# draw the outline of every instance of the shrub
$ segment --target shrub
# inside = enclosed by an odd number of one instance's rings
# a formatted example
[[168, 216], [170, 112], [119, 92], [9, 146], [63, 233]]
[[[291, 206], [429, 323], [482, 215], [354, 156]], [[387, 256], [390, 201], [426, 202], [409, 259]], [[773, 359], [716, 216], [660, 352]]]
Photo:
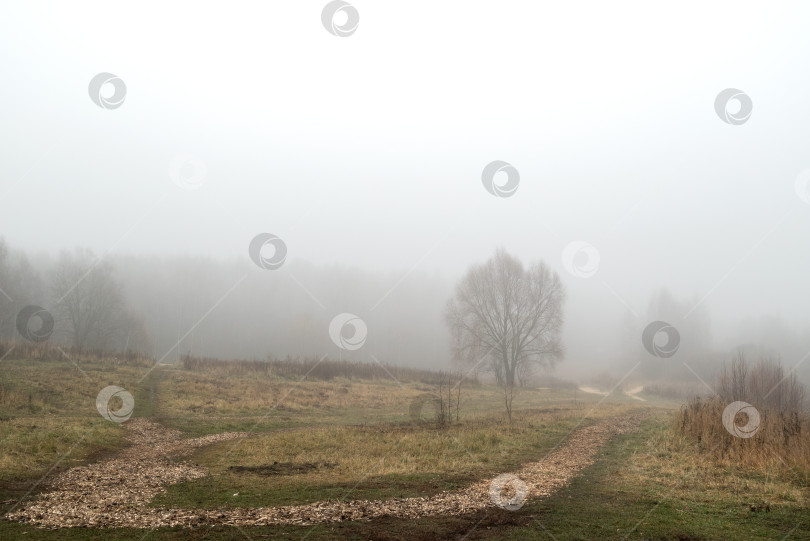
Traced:
[[[741, 354], [728, 366], [724, 366], [718, 376], [715, 388], [716, 394], [707, 398], [695, 397], [681, 409], [678, 421], [680, 431], [696, 439], [702, 449], [727, 463], [754, 467], [766, 471], [790, 469], [806, 478], [810, 475], [810, 417], [805, 409], [806, 390], [793, 372], [786, 372], [779, 362], [764, 359], [751, 366]], [[731, 419], [729, 414], [726, 423], [733, 422], [736, 427], [747, 427], [748, 433], [723, 425], [723, 414], [732, 402], [745, 402], [757, 409], [749, 415], [744, 408]], [[736, 407], [728, 410], [733, 414]]]

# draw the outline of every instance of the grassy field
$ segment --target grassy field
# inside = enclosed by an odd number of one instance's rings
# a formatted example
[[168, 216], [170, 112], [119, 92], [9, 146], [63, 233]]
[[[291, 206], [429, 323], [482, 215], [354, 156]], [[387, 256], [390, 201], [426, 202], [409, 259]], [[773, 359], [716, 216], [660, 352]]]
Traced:
[[[26, 482], [33, 477], [42, 476], [56, 463], [58, 468], [68, 466], [87, 458], [100, 455], [120, 447], [125, 430], [121, 426], [103, 419], [98, 413], [95, 403], [98, 392], [110, 384], [138, 390], [138, 395], [147, 396], [135, 384], [148, 368], [101, 362], [82, 362], [79, 369], [69, 361], [2, 360], [2, 373], [0, 377], [0, 482]], [[143, 415], [151, 414], [150, 401], [141, 399], [137, 402]]]
[[431, 384], [416, 380], [336, 378], [321, 382], [248, 371], [224, 373], [219, 369], [160, 366], [148, 373], [149, 364], [121, 364], [101, 359], [64, 361], [4, 360], [0, 381], [0, 511], [5, 512], [47, 487], [46, 474], [109, 455], [125, 445], [125, 427], [102, 419], [95, 408], [95, 396], [105, 385], [121, 385], [135, 396], [135, 416], [153, 418], [190, 436], [229, 431], [250, 431], [253, 437], [202, 447], [187, 459], [209, 470], [210, 476], [170, 486], [152, 505], [188, 508], [250, 507], [308, 503], [328, 499], [378, 499], [428, 495], [465, 486], [474, 480], [512, 471], [524, 463], [539, 460], [573, 428], [640, 409], [653, 412], [638, 432], [613, 438], [599, 453], [597, 461], [566, 487], [545, 500], [529, 499], [520, 511], [493, 509], [456, 517], [434, 517], [411, 520], [388, 519], [310, 526], [162, 528], [151, 531], [71, 529], [52, 531], [0, 520], [1, 539], [328, 539], [436, 539], [810, 539], [810, 488], [805, 477], [787, 468], [773, 472], [739, 468], [704, 454], [698, 443], [678, 430], [675, 403], [642, 394], [643, 403], [618, 394], [597, 405], [601, 397], [567, 389], [525, 389], [516, 397], [514, 427], [504, 422], [498, 388], [477, 383], [463, 388], [460, 421], [444, 428], [410, 417], [411, 403], [433, 390]]
[[[336, 426], [298, 429], [264, 435], [237, 443], [229, 442], [208, 447], [194, 455], [193, 460], [211, 471], [213, 476], [171, 486], [165, 496], [157, 499], [156, 504], [175, 507], [203, 507], [216, 508], [224, 505], [247, 507], [308, 503], [326, 499], [379, 499], [430, 495], [443, 490], [454, 490], [483, 477], [494, 477], [543, 456], [574, 427], [579, 420], [562, 407], [552, 411], [528, 410], [521, 412], [518, 425], [511, 428], [496, 417], [464, 422], [441, 430], [427, 424], [373, 425]], [[600, 414], [617, 414], [626, 409], [609, 405]]]

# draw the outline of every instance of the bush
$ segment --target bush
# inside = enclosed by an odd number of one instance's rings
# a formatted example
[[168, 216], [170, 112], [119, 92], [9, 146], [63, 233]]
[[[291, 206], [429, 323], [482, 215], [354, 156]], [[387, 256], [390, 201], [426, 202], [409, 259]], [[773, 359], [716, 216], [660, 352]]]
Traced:
[[[810, 474], [810, 417], [804, 408], [806, 391], [793, 372], [786, 373], [780, 362], [765, 359], [751, 366], [741, 354], [728, 366], [724, 366], [717, 378], [715, 389], [717, 394], [705, 399], [696, 397], [681, 409], [678, 421], [680, 430], [696, 439], [703, 450], [728, 463], [755, 467], [767, 471], [790, 469], [806, 477]], [[733, 402], [746, 402], [756, 409], [744, 409], [734, 415], [735, 408], [727, 409]], [[724, 425], [724, 411], [727, 417]]]

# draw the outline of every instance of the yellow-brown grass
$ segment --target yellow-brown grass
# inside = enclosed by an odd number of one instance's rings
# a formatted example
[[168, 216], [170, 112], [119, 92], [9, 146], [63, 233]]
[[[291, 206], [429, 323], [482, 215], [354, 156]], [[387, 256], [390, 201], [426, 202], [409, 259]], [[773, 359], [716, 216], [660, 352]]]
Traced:
[[82, 362], [103, 363], [109, 366], [122, 366], [120, 365], [147, 367], [152, 365], [156, 361], [148, 356], [134, 351], [120, 352], [115, 352], [93, 349], [85, 349], [61, 345], [47, 341], [39, 343], [0, 341], [0, 358], [7, 359], [69, 362], [71, 360], [78, 363]]
[[[742, 358], [738, 358], [719, 375], [716, 387], [717, 395], [705, 399], [695, 398], [682, 408], [678, 419], [679, 432], [695, 439], [701, 448], [724, 464], [750, 467], [762, 472], [780, 472], [806, 479], [810, 478], [810, 417], [803, 408], [805, 389], [792, 373], [786, 373], [778, 362], [762, 361], [752, 366]], [[723, 423], [723, 412], [729, 404], [738, 401], [747, 402], [755, 407], [760, 417], [758, 428], [752, 437], [740, 437], [731, 433]], [[734, 423], [738, 426], [745, 426], [750, 419], [744, 412], [735, 416]]]
[[[210, 373], [225, 376], [264, 375], [298, 380], [302, 379], [328, 381], [336, 379], [361, 380], [393, 380], [401, 382], [415, 382], [432, 383], [440, 379], [445, 372], [403, 367], [381, 363], [309, 358], [297, 358], [258, 360], [224, 360], [183, 355], [181, 365], [185, 370]], [[467, 385], [478, 384], [477, 376], [470, 374], [465, 377]]]
[[350, 381], [342, 378], [334, 381], [308, 381], [302, 382], [263, 375], [229, 376], [224, 386], [222, 376], [215, 371], [202, 373], [166, 370], [167, 378], [161, 385], [161, 411], [168, 415], [198, 414], [227, 415], [254, 414], [270, 410], [285, 411], [302, 411], [316, 408], [320, 409], [383, 408], [400, 406], [419, 394], [418, 387], [401, 387], [392, 381]]
[[[98, 359], [78, 355], [69, 359], [57, 351], [54, 360], [43, 360], [35, 356], [25, 359], [5, 359], [0, 377], [0, 481], [42, 475], [54, 465], [61, 467], [74, 465], [74, 459], [85, 458], [94, 451], [113, 448], [123, 445], [124, 429], [118, 424], [104, 419], [97, 410], [96, 399], [99, 392], [108, 385], [119, 385], [138, 395], [138, 381], [149, 368], [124, 364], [112, 357]], [[150, 405], [141, 400], [135, 400], [135, 416]], [[50, 353], [54, 351], [46, 348], [41, 352]]]
[[[344, 481], [357, 480], [359, 471], [369, 475], [407, 474], [427, 471], [442, 472], [472, 472], [487, 468], [488, 463], [517, 465], [525, 457], [526, 449], [540, 449], [549, 442], [549, 433], [559, 434], [557, 442], [582, 419], [582, 412], [574, 407], [564, 407], [545, 412], [525, 411], [515, 412], [515, 423], [511, 427], [503, 421], [503, 413], [498, 413], [448, 426], [441, 431], [426, 425], [334, 426], [291, 430], [250, 438], [236, 445], [228, 443], [221, 445], [229, 451], [226, 463], [254, 466], [283, 462], [301, 462], [337, 464], [320, 475]], [[619, 415], [633, 409], [632, 405], [603, 404], [587, 421]]]
[[792, 510], [805, 509], [810, 499], [810, 495], [805, 482], [789, 469], [783, 467], [779, 470], [760, 469], [736, 463], [729, 459], [706, 460], [699, 457], [707, 450], [690, 435], [682, 433], [678, 425], [673, 422], [664, 424], [643, 441], [642, 445], [621, 470], [614, 472], [614, 480], [623, 486], [654, 489], [658, 496], [676, 507], [680, 513], [690, 514], [694, 509], [699, 509], [707, 503], [751, 506], [753, 510], [762, 510], [765, 506], [781, 507]]
[[93, 452], [102, 449], [112, 449], [123, 445], [121, 427], [103, 419], [99, 416], [86, 418], [46, 416], [37, 416], [0, 421], [0, 482], [45, 474], [55, 467], [70, 467]]
[[475, 418], [447, 425], [440, 429], [429, 423], [384, 423], [372, 426], [352, 425], [311, 426], [253, 435], [245, 439], [217, 444], [199, 451], [190, 459], [210, 470], [210, 476], [171, 487], [166, 495], [158, 497], [155, 504], [182, 507], [257, 506], [299, 504], [333, 498], [344, 499], [364, 498], [379, 499], [429, 494], [464, 486], [475, 480], [515, 470], [527, 463], [541, 460], [575, 428], [602, 418], [618, 416], [640, 408], [635, 404], [604, 403], [584, 421], [582, 409], [570, 403], [563, 404], [556, 402], [555, 407], [514, 411], [514, 424], [508, 425], [502, 412], [479, 413]]

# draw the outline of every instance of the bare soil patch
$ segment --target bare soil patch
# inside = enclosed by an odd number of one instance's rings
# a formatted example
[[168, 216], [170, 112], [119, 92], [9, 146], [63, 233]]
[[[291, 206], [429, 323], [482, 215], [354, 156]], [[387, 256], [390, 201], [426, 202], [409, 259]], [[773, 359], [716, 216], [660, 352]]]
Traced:
[[247, 473], [266, 476], [277, 475], [286, 475], [301, 474], [316, 470], [324, 470], [333, 468], [338, 465], [335, 463], [321, 463], [303, 462], [299, 463], [291, 462], [273, 462], [272, 464], [253, 466], [245, 466], [239, 465], [231, 466], [227, 469], [238, 473]]

